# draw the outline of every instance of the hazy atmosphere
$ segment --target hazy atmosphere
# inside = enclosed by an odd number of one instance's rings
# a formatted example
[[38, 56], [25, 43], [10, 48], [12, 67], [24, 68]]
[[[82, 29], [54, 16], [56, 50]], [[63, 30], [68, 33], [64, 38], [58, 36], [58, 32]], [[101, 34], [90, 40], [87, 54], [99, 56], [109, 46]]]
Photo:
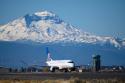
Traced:
[[0, 83], [125, 83], [125, 0], [0, 0]]

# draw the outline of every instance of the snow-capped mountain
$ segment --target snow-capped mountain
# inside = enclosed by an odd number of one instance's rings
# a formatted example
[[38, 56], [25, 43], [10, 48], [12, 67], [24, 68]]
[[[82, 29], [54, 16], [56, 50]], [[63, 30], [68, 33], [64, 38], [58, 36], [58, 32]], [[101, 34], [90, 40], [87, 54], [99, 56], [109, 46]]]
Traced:
[[118, 47], [125, 46], [125, 40], [124, 42], [120, 40], [116, 39], [112, 37], [104, 37], [93, 35], [87, 32], [82, 31], [67, 23], [62, 20], [55, 14], [51, 12], [45, 11], [40, 11], [42, 12], [37, 12], [33, 14], [28, 14], [13, 21], [8, 23], [9, 24], [4, 25], [0, 27], [0, 40], [3, 41], [9, 41], [26, 40], [30, 40], [36, 42], [44, 43], [55, 42], [67, 42], [84, 43], [99, 44], [103, 45], [104, 44], [108, 44], [106, 43], [116, 46], [114, 47]]

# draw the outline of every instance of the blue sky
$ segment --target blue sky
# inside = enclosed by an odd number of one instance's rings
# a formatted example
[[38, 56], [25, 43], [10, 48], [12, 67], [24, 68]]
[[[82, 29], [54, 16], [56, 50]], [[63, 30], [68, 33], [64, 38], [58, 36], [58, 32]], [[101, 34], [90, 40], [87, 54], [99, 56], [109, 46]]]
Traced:
[[43, 9], [50, 11], [52, 11], [58, 15], [59, 15], [60, 18], [69, 23], [77, 27], [93, 34], [107, 36], [111, 36], [116, 37], [125, 38], [125, 0], [0, 0], [0, 24], [4, 24], [21, 16], [23, 16], [28, 13], [33, 13], [39, 11]]

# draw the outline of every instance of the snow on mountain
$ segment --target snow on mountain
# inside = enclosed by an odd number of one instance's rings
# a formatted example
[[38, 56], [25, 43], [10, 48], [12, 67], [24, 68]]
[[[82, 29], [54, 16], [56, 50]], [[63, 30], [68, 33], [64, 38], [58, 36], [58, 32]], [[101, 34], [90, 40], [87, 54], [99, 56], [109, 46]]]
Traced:
[[104, 44], [109, 43], [115, 46], [116, 47], [121, 47], [123, 44], [125, 47], [125, 42], [121, 43], [114, 38], [112, 37], [104, 37], [93, 35], [91, 34], [78, 29], [71, 25], [67, 23], [62, 20], [55, 14], [51, 12], [45, 11], [40, 11], [42, 12], [37, 12], [33, 14], [28, 14], [13, 21], [5, 25], [0, 27], [0, 40], [3, 41], [9, 41], [26, 40], [30, 40], [36, 42], [44, 43], [53, 42], [68, 42], [85, 43], [100, 44]]
[[125, 46], [125, 37], [122, 41], [122, 46]]

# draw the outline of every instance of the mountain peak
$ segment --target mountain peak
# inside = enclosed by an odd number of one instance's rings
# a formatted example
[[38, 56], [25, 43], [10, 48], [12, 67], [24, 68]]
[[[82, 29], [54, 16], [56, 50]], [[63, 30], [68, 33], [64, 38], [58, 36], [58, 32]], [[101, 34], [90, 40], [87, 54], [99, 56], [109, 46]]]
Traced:
[[29, 28], [31, 23], [32, 25], [32, 22], [45, 21], [50, 21], [55, 23], [58, 24], [62, 22], [63, 22], [57, 15], [51, 12], [44, 10], [46, 11], [37, 12], [33, 14], [28, 14], [24, 16], [27, 28], [28, 26]]

